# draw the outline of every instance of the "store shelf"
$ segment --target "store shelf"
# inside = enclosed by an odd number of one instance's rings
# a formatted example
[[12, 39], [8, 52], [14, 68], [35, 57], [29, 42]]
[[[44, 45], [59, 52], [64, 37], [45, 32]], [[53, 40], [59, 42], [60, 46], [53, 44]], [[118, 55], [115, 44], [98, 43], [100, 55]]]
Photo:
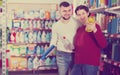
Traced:
[[32, 30], [38, 31], [42, 31], [40, 30], [45, 31], [51, 31], [51, 29], [49, 27], [48, 29], [44, 28], [39, 28], [41, 29], [37, 28], [31, 28], [33, 29], [29, 28], [24, 29], [22, 28], [14, 28], [16, 27], [9, 29], [12, 30], [19, 31], [17, 30], [21, 31], [19, 30], [23, 31], [21, 30], [28, 31], [32, 31], [30, 30], [34, 31]]
[[97, 7], [99, 8], [90, 9], [90, 13], [93, 13], [104, 12], [104, 10], [107, 8], [105, 7]]
[[[46, 65], [44, 66], [39, 66], [38, 69], [9, 69], [8, 67], [8, 71], [31, 71], [44, 70], [57, 70], [57, 69], [56, 65]], [[50, 69], [50, 66], [54, 66], [52, 67]]]
[[12, 20], [48, 20], [46, 21], [53, 20], [58, 20], [56, 19], [46, 19], [34, 18], [16, 18]]
[[113, 7], [105, 9], [106, 11], [109, 10], [109, 11], [112, 10], [116, 10], [120, 11], [120, 6], [117, 6]]
[[115, 6], [117, 7], [113, 7], [105, 9], [105, 12], [107, 12], [115, 14], [120, 15], [120, 6]]
[[[22, 54], [17, 56], [15, 55], [11, 55], [11, 57], [26, 57], [26, 58], [30, 56], [36, 57], [34, 56], [41, 57], [43, 55], [31, 54]], [[56, 57], [56, 55], [49, 55], [46, 57]]]
[[100, 7], [92, 9], [90, 9], [90, 13], [95, 13], [102, 12], [106, 12], [115, 14], [120, 15], [120, 6], [117, 6], [113, 7], [109, 7], [111, 8], [104, 7]]
[[113, 65], [117, 67], [120, 67], [120, 62], [109, 59], [104, 59], [103, 61], [106, 63]]
[[105, 34], [104, 33], [105, 37], [114, 38], [120, 38], [120, 34]]

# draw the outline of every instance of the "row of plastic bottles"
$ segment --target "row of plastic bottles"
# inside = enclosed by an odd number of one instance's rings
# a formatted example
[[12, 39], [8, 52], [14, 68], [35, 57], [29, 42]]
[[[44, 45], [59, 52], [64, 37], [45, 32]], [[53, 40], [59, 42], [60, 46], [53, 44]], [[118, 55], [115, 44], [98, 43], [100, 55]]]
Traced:
[[25, 30], [20, 31], [10, 30], [12, 31], [8, 31], [7, 35], [8, 33], [8, 38], [7, 39], [8, 43], [49, 43], [50, 42], [52, 33], [48, 31], [23, 31]]
[[47, 19], [59, 19], [60, 17], [60, 15], [58, 11], [54, 10], [46, 10], [42, 9], [36, 10], [31, 10], [27, 11], [18, 9], [16, 10], [17, 9], [13, 9], [12, 8], [11, 13], [12, 18], [34, 18]]
[[[9, 56], [13, 55], [14, 56], [27, 55], [32, 56], [33, 55], [42, 56], [45, 51], [49, 48], [49, 45], [45, 44], [47, 45], [40, 45], [40, 46], [35, 44], [25, 45], [17, 46], [10, 44], [7, 45], [7, 50], [10, 50], [10, 53], [8, 54]], [[55, 55], [55, 50], [52, 50], [54, 51], [49, 54], [50, 56]]]
[[41, 59], [36, 56], [35, 58], [31, 57], [28, 58], [28, 69], [37, 69], [39, 65], [40, 69], [45, 69], [48, 68], [46, 69], [51, 68], [56, 66], [56, 57], [51, 57], [53, 58], [47, 57], [46, 60], [39, 60]]
[[33, 69], [37, 69], [39, 66], [39, 69], [47, 69], [56, 68], [56, 57], [52, 56], [54, 57], [47, 57], [46, 60], [41, 60], [40, 57], [34, 56], [32, 56], [28, 57], [24, 58], [26, 57], [11, 57], [9, 60], [9, 67], [8, 65], [9, 69], [22, 69], [20, 70], [25, 69], [32, 70]]
[[[8, 27], [11, 28], [16, 28], [29, 29], [27, 28], [32, 29], [36, 28], [39, 29], [51, 29], [51, 28], [53, 24], [54, 23], [58, 20], [47, 20], [33, 19], [29, 20], [31, 19], [13, 19], [11, 22], [13, 23], [9, 23]], [[11, 25], [10, 26], [10, 24], [11, 24]]]

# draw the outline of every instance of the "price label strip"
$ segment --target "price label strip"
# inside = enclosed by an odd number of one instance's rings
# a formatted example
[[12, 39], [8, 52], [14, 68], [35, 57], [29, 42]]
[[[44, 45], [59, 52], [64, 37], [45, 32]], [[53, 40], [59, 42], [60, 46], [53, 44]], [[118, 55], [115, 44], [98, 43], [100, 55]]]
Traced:
[[6, 47], [7, 49], [6, 45], [7, 41], [6, 43], [6, 30], [7, 22], [6, 18], [7, 20], [6, 16], [7, 18], [6, 13], [6, 6], [7, 0], [2, 0], [2, 18], [1, 23], [2, 21], [2, 27], [1, 25], [2, 29], [1, 27], [2, 31], [2, 75], [8, 75], [8, 72], [6, 66]]

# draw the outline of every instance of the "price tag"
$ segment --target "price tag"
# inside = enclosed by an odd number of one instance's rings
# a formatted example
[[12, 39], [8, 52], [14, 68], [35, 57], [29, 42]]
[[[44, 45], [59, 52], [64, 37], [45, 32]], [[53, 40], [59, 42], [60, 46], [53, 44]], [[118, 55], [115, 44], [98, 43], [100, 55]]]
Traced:
[[120, 63], [119, 66], [120, 68]]
[[118, 33], [117, 38], [120, 38], [120, 34], [119, 35]]
[[105, 34], [106, 37], [108, 37], [108, 34]]
[[108, 63], [111, 64], [113, 62], [110, 60], [108, 60]]
[[116, 66], [117, 66], [117, 62], [112, 63]]
[[104, 59], [105, 62], [107, 62], [107, 59]]
[[114, 37], [113, 33], [112, 35], [111, 33], [110, 37]]

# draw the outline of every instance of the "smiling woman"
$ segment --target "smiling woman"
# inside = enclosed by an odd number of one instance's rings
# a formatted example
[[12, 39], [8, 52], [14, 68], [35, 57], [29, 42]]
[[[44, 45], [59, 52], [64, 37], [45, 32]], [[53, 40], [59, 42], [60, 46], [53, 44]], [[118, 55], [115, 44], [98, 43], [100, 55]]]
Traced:
[[[76, 9], [75, 12], [78, 18], [78, 19], [82, 24], [82, 26], [78, 28], [77, 32], [76, 33], [74, 38], [75, 54], [75, 63], [71, 73], [71, 75], [97, 75], [98, 69], [98, 67], [100, 63], [100, 56], [101, 52], [100, 52], [102, 48], [104, 48], [107, 44], [107, 42], [101, 30], [99, 25], [98, 24], [94, 22], [95, 23], [89, 23], [88, 20], [89, 11], [88, 7], [83, 5], [79, 5]], [[90, 27], [90, 31], [86, 31], [87, 26], [88, 27]]]

